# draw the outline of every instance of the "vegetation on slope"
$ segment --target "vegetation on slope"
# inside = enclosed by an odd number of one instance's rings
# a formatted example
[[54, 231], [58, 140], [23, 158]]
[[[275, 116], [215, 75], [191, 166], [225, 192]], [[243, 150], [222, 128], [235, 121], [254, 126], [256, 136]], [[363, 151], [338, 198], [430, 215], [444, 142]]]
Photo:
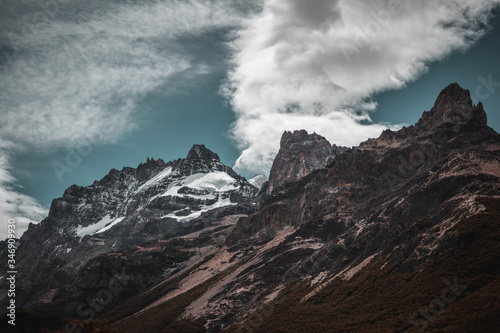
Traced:
[[454, 228], [460, 245], [459, 249], [435, 259], [420, 271], [408, 273], [397, 273], [398, 262], [384, 266], [384, 262], [380, 261], [369, 264], [348, 281], [337, 278], [315, 295], [304, 302], [303, 298], [315, 288], [310, 286], [309, 282], [298, 282], [287, 287], [272, 304], [266, 306], [249, 315], [245, 320], [223, 331], [227, 333], [232, 332], [302, 332], [306, 329], [312, 332], [491, 332], [497, 332], [500, 325], [500, 223], [500, 199], [490, 198], [477, 199], [486, 207], [486, 211], [460, 221]]

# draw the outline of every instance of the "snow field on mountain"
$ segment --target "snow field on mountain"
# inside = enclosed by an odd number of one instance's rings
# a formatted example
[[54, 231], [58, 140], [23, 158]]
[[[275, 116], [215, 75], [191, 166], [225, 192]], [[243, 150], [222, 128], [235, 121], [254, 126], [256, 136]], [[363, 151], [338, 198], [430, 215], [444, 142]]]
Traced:
[[[224, 172], [216, 171], [208, 173], [197, 173], [189, 176], [181, 180], [160, 196], [189, 196], [197, 198], [213, 199], [216, 192], [224, 192], [238, 189], [237, 182], [235, 179]], [[211, 192], [211, 194], [202, 195], [186, 194], [178, 194], [178, 190], [183, 187], [188, 187], [197, 190], [207, 190]]]
[[229, 198], [225, 199], [220, 199], [220, 196], [218, 201], [211, 205], [206, 206], [202, 206], [202, 209], [198, 211], [195, 211], [190, 214], [186, 216], [176, 216], [175, 214], [176, 212], [163, 216], [164, 217], [174, 218], [175, 219], [180, 222], [187, 221], [191, 220], [198, 217], [204, 212], [210, 211], [210, 210], [218, 208], [232, 205], [236, 205], [236, 203], [231, 202]]
[[[163, 217], [176, 218], [179, 221], [187, 221], [199, 217], [204, 212], [214, 209], [235, 204], [230, 201], [230, 198], [223, 198], [222, 193], [238, 189], [237, 180], [224, 172], [216, 171], [208, 173], [197, 173], [189, 176], [177, 183], [160, 196], [187, 196], [198, 199], [212, 199], [219, 198], [216, 202], [211, 205], [200, 207], [203, 209], [193, 212], [186, 216], [176, 216], [174, 212]], [[191, 189], [200, 191], [207, 190], [211, 193], [208, 194], [202, 194], [178, 193], [179, 190], [184, 187], [187, 187]]]
[[167, 167], [156, 175], [147, 181], [142, 185], [138, 188], [136, 192], [138, 192], [144, 189], [149, 187], [154, 184], [160, 181], [164, 178], [168, 176], [172, 173], [172, 167]]
[[76, 232], [77, 236], [82, 237], [89, 234], [94, 234], [103, 232], [110, 229], [113, 226], [121, 222], [124, 218], [125, 217], [111, 218], [110, 215], [105, 215], [100, 221], [85, 227], [79, 226], [76, 230]]

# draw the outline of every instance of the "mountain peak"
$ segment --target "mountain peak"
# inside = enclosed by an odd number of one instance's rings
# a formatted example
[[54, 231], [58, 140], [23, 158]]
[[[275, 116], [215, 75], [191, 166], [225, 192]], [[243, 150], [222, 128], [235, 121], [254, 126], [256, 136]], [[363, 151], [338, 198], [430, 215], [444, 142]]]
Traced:
[[472, 100], [470, 95], [470, 91], [463, 88], [457, 83], [452, 83], [441, 91], [431, 111], [439, 112], [443, 113], [452, 109], [465, 111], [473, 107]]
[[430, 111], [425, 111], [422, 116], [417, 125], [426, 129], [434, 128], [444, 123], [463, 124], [471, 122], [475, 125], [486, 126], [487, 120], [486, 114], [483, 109], [482, 103], [480, 103], [476, 106], [473, 105], [470, 93], [470, 91], [461, 87], [458, 83], [452, 83], [441, 91], [434, 105]]
[[280, 143], [280, 149], [274, 161], [270, 172], [269, 181], [268, 194], [271, 194], [273, 190], [285, 184], [299, 179], [309, 174], [313, 171], [317, 169], [323, 168], [334, 160], [336, 156], [342, 152], [345, 148], [335, 146], [330, 144], [328, 140], [322, 136], [315, 133], [311, 134], [303, 130], [285, 131], [282, 136]]
[[323, 137], [315, 133], [309, 134], [306, 130], [302, 129], [302, 130], [289, 131], [285, 131], [281, 137], [280, 146], [283, 147], [289, 146], [296, 143], [302, 144], [304, 141], [325, 142], [329, 142]]
[[207, 148], [202, 143], [201, 145], [195, 144], [190, 150], [186, 156], [186, 160], [192, 161], [199, 160], [209, 160], [207, 161], [215, 160], [219, 162], [220, 162], [219, 156], [218, 155]]

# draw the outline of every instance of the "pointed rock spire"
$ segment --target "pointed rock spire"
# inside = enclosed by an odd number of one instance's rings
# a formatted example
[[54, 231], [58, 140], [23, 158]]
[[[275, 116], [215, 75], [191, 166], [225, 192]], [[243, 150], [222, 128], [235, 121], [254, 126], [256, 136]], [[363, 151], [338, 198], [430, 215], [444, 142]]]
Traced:
[[322, 136], [315, 133], [310, 134], [305, 130], [297, 130], [292, 132], [286, 131], [282, 135], [280, 143], [280, 149], [273, 162], [269, 178], [269, 185], [267, 193], [271, 194], [273, 190], [288, 182], [297, 180], [309, 174], [313, 171], [317, 169], [323, 168], [334, 160], [336, 156], [346, 149], [332, 145]]
[[201, 145], [195, 144], [190, 150], [187, 155], [186, 160], [190, 161], [201, 160], [205, 160], [209, 161], [214, 160], [220, 162], [219, 156], [215, 153], [208, 149], [203, 145]]
[[434, 105], [430, 111], [425, 111], [417, 124], [417, 126], [427, 129], [433, 128], [445, 123], [461, 124], [470, 123], [481, 126], [486, 126], [487, 122], [488, 121], [481, 102], [476, 106], [473, 105], [469, 90], [464, 89], [457, 83], [451, 84], [441, 91]]

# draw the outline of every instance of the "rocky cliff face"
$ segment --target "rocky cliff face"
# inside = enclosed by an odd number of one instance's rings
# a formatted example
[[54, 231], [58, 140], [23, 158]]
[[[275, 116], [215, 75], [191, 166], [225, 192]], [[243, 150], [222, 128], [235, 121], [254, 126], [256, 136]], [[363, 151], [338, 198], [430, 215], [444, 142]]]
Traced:
[[[104, 245], [115, 241], [123, 248], [110, 252], [109, 247], [98, 254], [96, 243], [100, 233], [76, 239], [77, 230], [69, 229], [54, 238], [60, 227], [85, 223], [78, 210], [72, 216], [29, 229], [27, 239], [61, 239], [82, 243], [82, 251], [95, 251], [70, 282], [61, 273], [69, 262], [64, 253], [50, 256], [59, 243], [52, 240], [47, 245], [37, 244], [44, 251], [38, 260], [30, 259], [39, 271], [48, 270], [59, 288], [53, 302], [24, 315], [41, 326], [57, 328], [56, 324], [39, 318], [62, 318], [53, 315], [53, 308], [65, 309], [64, 316], [81, 320], [97, 318], [106, 319], [121, 332], [283, 332], [382, 331], [407, 332], [436, 331], [493, 331], [498, 325], [500, 278], [500, 136], [486, 125], [486, 115], [481, 104], [473, 106], [468, 91], [453, 83], [441, 92], [433, 108], [415, 125], [396, 131], [388, 131], [351, 149], [334, 148], [322, 137], [302, 131], [285, 133], [269, 179], [269, 194], [258, 196], [260, 202], [242, 201], [238, 204], [209, 210], [197, 218], [166, 230], [171, 218], [177, 222], [183, 218], [182, 208], [177, 206], [180, 194], [194, 196], [198, 205], [212, 205], [208, 192], [191, 177], [204, 168], [195, 163], [201, 160], [229, 176], [229, 171], [220, 166], [215, 155], [194, 150], [191, 158], [173, 163], [172, 170], [187, 170], [182, 176], [164, 176], [164, 167], [149, 180], [132, 186], [122, 184], [136, 178], [132, 170], [117, 172], [106, 181], [118, 189], [141, 193], [120, 211], [130, 212], [118, 226], [132, 217], [129, 228], [149, 242], [126, 248], [124, 232], [119, 239], [105, 232]], [[82, 205], [82, 198], [91, 199], [92, 195], [77, 187], [68, 191], [53, 213]], [[220, 187], [238, 194], [226, 194], [226, 198], [251, 198], [258, 189], [250, 191], [244, 181], [232, 176], [240, 186]], [[120, 202], [114, 194], [86, 207], [89, 212], [100, 212]], [[108, 286], [121, 270], [126, 273], [129, 289], [114, 294]], [[110, 292], [115, 300], [103, 308], [100, 294], [102, 290]], [[149, 233], [141, 229], [156, 219], [155, 232]], [[177, 199], [156, 203], [160, 193]], [[145, 205], [148, 213], [136, 213]]]
[[[500, 138], [485, 122], [486, 116], [481, 104], [473, 106], [468, 92], [454, 84], [442, 91], [430, 113], [426, 112], [416, 125], [396, 131], [385, 131], [379, 138], [370, 140], [337, 156], [328, 168], [320, 169], [301, 179], [283, 186], [255, 213], [239, 220], [226, 242], [229, 248], [248, 247], [260, 248], [256, 261], [245, 273], [238, 276], [238, 289], [243, 285], [253, 296], [286, 290], [294, 280], [308, 281], [301, 288], [300, 297], [289, 291], [279, 295], [299, 304], [278, 315], [269, 316], [266, 320], [275, 324], [291, 321], [295, 323], [289, 331], [304, 327], [293, 316], [310, 307], [303, 303], [327, 287], [329, 294], [371, 263], [377, 267], [375, 272], [382, 282], [386, 274], [415, 274], [440, 257], [454, 254], [462, 244], [456, 230], [462, 226], [460, 222], [483, 211], [486, 207], [477, 200], [482, 197], [497, 197], [500, 186]], [[252, 317], [246, 317], [248, 321], [238, 328], [248, 327], [255, 331], [264, 332], [274, 326], [252, 324]], [[356, 319], [353, 315], [348, 326], [325, 325], [320, 331], [340, 330], [355, 327]], [[412, 327], [408, 312], [404, 322], [392, 327], [386, 323], [386, 331]], [[321, 293], [321, 299], [315, 298], [313, 302], [329, 306], [324, 300], [338, 302]], [[224, 303], [228, 294], [233, 297], [237, 289], [227, 289], [218, 301]], [[255, 302], [252, 309], [261, 311], [266, 302]], [[267, 244], [279, 243], [276, 248], [264, 250]], [[248, 311], [248, 306], [233, 311], [237, 314]], [[261, 279], [266, 281], [262, 286], [251, 282]], [[490, 266], [495, 260], [492, 256], [485, 260]], [[367, 287], [360, 281], [354, 289]], [[393, 317], [379, 316], [379, 322]], [[271, 305], [280, 308], [283, 300]], [[347, 310], [338, 304], [339, 312]], [[416, 315], [413, 322], [423, 319]], [[389, 284], [385, 292], [392, 293]], [[305, 324], [309, 320], [300, 315]], [[318, 317], [321, 322], [328, 317]]]
[[348, 148], [339, 147], [332, 145], [323, 137], [315, 133], [309, 134], [304, 130], [298, 131], [290, 132], [286, 131], [282, 136], [280, 143], [280, 149], [273, 163], [270, 173], [267, 194], [272, 194], [274, 190], [287, 183], [296, 181], [317, 169], [323, 168], [334, 161], [335, 157]]

